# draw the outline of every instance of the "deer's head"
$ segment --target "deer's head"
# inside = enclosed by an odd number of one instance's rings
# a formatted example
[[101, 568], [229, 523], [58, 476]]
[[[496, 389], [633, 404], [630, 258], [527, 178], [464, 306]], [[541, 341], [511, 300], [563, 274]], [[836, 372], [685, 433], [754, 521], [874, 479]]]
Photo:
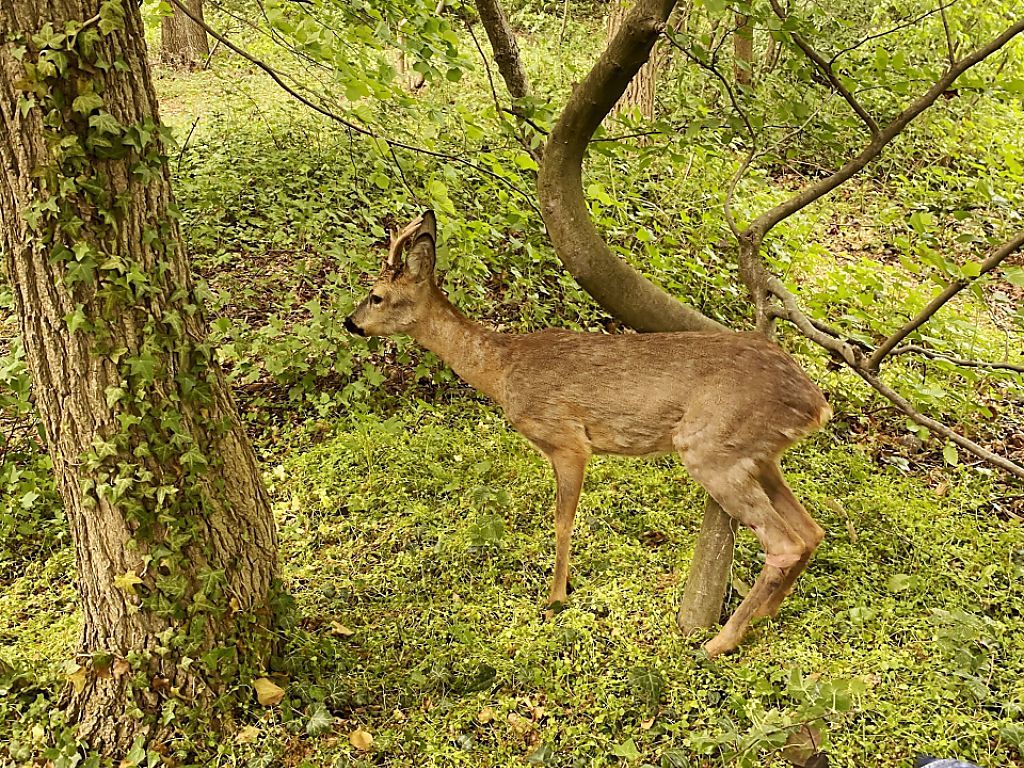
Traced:
[[436, 227], [434, 213], [426, 211], [402, 230], [391, 234], [391, 243], [387, 257], [383, 261], [380, 275], [368, 295], [345, 321], [344, 325], [349, 332], [365, 336], [380, 336], [407, 332], [420, 319], [428, 304], [430, 293], [435, 290], [434, 278]]

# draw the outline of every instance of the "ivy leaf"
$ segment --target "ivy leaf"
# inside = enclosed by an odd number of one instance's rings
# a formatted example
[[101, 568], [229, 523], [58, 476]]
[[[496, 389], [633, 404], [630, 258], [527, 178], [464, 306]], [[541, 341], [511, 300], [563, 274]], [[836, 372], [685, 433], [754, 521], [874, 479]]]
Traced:
[[115, 135], [119, 135], [122, 130], [122, 125], [114, 116], [105, 111], [100, 112], [90, 117], [89, 122], [90, 127], [94, 128], [97, 132]]
[[95, 93], [86, 93], [75, 98], [72, 104], [73, 111], [83, 114], [88, 114], [93, 111], [97, 110], [104, 106], [104, 101], [102, 97]]
[[82, 304], [78, 304], [74, 313], [69, 314], [64, 318], [72, 335], [79, 329], [87, 325], [87, 319]]
[[321, 702], [316, 707], [310, 716], [306, 726], [306, 731], [309, 736], [317, 736], [329, 730], [334, 725], [334, 717]]
[[132, 571], [128, 571], [115, 577], [113, 581], [115, 587], [124, 592], [132, 595], [136, 595], [135, 586], [142, 583], [142, 579]]

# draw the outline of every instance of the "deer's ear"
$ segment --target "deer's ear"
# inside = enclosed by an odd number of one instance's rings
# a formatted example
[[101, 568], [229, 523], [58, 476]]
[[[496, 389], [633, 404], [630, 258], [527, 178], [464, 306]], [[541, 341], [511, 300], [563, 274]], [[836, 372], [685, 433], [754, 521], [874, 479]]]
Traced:
[[431, 211], [426, 211], [422, 217], [422, 222], [406, 257], [406, 266], [409, 274], [418, 279], [427, 279], [433, 276], [435, 265], [435, 259], [436, 221]]

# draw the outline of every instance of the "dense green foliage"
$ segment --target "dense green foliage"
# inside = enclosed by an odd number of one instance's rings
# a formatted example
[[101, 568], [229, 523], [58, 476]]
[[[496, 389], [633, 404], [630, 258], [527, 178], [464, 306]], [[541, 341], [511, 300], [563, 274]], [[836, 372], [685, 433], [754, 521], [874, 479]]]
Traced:
[[[905, 765], [916, 751], [968, 755], [983, 766], [1023, 765], [1024, 530], [1020, 524], [1020, 490], [905, 421], [799, 337], [783, 334], [837, 406], [834, 425], [791, 456], [785, 469], [830, 536], [777, 621], [752, 634], [737, 657], [710, 663], [673, 630], [673, 608], [699, 523], [700, 495], [675, 462], [597, 462], [587, 483], [576, 545], [573, 605], [548, 624], [538, 618], [552, 553], [549, 512], [553, 494], [545, 465], [437, 361], [405, 340], [367, 341], [347, 336], [340, 324], [377, 268], [387, 228], [433, 206], [441, 222], [440, 268], [455, 304], [509, 331], [556, 325], [597, 330], [614, 327], [558, 266], [533, 205], [533, 161], [518, 143], [511, 118], [496, 111], [485, 71], [462, 21], [473, 14], [462, 6], [438, 23], [426, 3], [317, 6], [335, 26], [327, 30], [288, 3], [267, 4], [270, 30], [322, 66], [316, 98], [368, 130], [456, 158], [447, 160], [385, 146], [296, 105], [237, 57], [216, 57], [212, 71], [160, 77], [163, 116], [183, 146], [172, 162], [187, 247], [214, 296], [213, 338], [265, 463], [283, 536], [285, 576], [303, 617], [267, 673], [287, 691], [280, 706], [245, 712], [239, 739], [183, 745], [186, 763], [235, 765], [567, 765], [781, 766], [780, 746], [803, 723], [820, 728], [835, 766]], [[868, 174], [777, 228], [766, 250], [811, 315], [873, 343], [923, 306], [939, 284], [969, 272], [986, 248], [1021, 225], [1024, 60], [1017, 45], [1004, 61], [984, 65], [910, 129]], [[747, 324], [749, 307], [737, 280], [721, 202], [750, 137], [715, 79], [676, 53], [659, 88], [659, 123], [611, 125], [605, 137], [653, 129], [652, 139], [595, 142], [586, 177], [593, 213], [615, 249], [669, 290], [735, 326]], [[34, 423], [25, 370], [16, 339], [2, 365], [4, 437], [0, 484], [0, 717], [13, 742], [0, 745], [0, 764], [43, 753], [58, 765], [74, 766], [74, 742], [54, 706], [75, 632], [73, 570], [64, 523]], [[737, 189], [737, 215], [750, 218], [859, 147], [865, 132], [838, 98], [827, 98], [799, 57], [785, 47], [774, 69], [759, 74], [755, 93], [737, 95], [765, 149]], [[887, 380], [925, 410], [1007, 455], [1022, 456], [1020, 376], [906, 357], [892, 365]], [[562, 9], [528, 1], [513, 15], [537, 98], [521, 107], [543, 128], [597, 53], [605, 7], [574, 4], [562, 36]], [[938, 315], [914, 340], [964, 357], [1021, 360], [1020, 266], [978, 284]], [[940, 71], [946, 46], [942, 24], [931, 18], [852, 52], [843, 70], [879, 115], [892, 115]], [[917, 16], [923, 8], [847, 4], [799, 24], [831, 51]], [[997, 29], [1001, 6], [988, 2], [950, 12], [957, 42], [969, 48]], [[712, 23], [733, 10], [709, 1], [698, 8], [678, 43], [709, 63], [717, 41]], [[396, 79], [393, 50], [400, 44], [428, 79], [414, 96]], [[297, 61], [251, 29], [238, 38], [283, 71]], [[741, 592], [756, 572], [758, 552], [751, 537], [739, 546], [734, 585]], [[357, 727], [374, 735], [368, 752], [348, 742]], [[157, 763], [140, 748], [128, 764]]]

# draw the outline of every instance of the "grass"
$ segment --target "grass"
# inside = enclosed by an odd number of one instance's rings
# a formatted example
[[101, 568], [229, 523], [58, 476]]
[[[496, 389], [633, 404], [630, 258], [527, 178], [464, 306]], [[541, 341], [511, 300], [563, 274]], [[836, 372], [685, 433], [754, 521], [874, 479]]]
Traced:
[[[547, 464], [488, 407], [464, 400], [444, 407], [410, 405], [381, 417], [340, 422], [320, 445], [291, 453], [266, 473], [280, 527], [285, 579], [301, 618], [270, 674], [288, 693], [280, 708], [251, 713], [251, 743], [222, 745], [217, 764], [415, 766], [607, 765], [784, 766], [775, 750], [799, 722], [814, 721], [834, 766], [908, 765], [916, 752], [967, 755], [986, 768], [1023, 764], [1009, 740], [1019, 738], [1024, 674], [1024, 527], [978, 509], [991, 489], [983, 478], [961, 471], [945, 476], [939, 493], [825, 433], [798, 449], [787, 463], [792, 484], [830, 534], [777, 620], [760, 624], [735, 655], [710, 663], [698, 651], [704, 637], [684, 638], [674, 628], [674, 610], [700, 521], [701, 495], [676, 461], [596, 458], [589, 471], [574, 540], [573, 593], [568, 608], [547, 623], [540, 615], [553, 555], [552, 482]], [[0, 601], [3, 656], [42, 668], [57, 666], [76, 637], [72, 559], [67, 551], [26, 571]], [[734, 584], [751, 583], [760, 564], [755, 541], [744, 533], [738, 546]], [[374, 736], [371, 752], [355, 750], [346, 737], [358, 728]], [[309, 735], [310, 718], [322, 708], [329, 719], [325, 731]]]
[[[684, 754], [695, 765], [783, 765], [767, 753], [789, 727], [822, 711], [827, 749], [835, 766], [905, 765], [916, 752], [969, 755], [983, 766], [1018, 764], [1004, 737], [1013, 736], [1012, 713], [1021, 703], [1024, 590], [1020, 587], [1024, 530], [975, 510], [986, 488], [959, 476], [942, 496], [824, 435], [792, 458], [792, 483], [831, 534], [777, 621], [762, 625], [733, 657], [709, 664], [698, 651], [700, 639], [682, 638], [674, 627], [674, 609], [699, 523], [700, 495], [675, 461], [595, 460], [587, 479], [575, 540], [571, 607], [546, 624], [539, 616], [553, 554], [550, 512], [553, 496], [548, 468], [489, 411], [460, 407], [397, 412], [390, 423], [345, 432], [286, 464], [274, 488], [279, 497], [286, 568], [310, 635], [304, 642], [330, 644], [337, 661], [292, 677], [290, 700], [299, 710], [320, 698], [349, 715], [343, 729], [359, 726], [375, 735], [378, 761], [391, 765], [517, 765], [546, 745], [553, 765], [612, 765], [624, 762], [631, 739], [639, 760], [654, 764]], [[759, 566], [756, 545], [748, 535], [738, 549], [735, 578], [749, 584]], [[331, 627], [335, 621], [355, 631], [351, 638], [338, 637]], [[729, 754], [725, 763], [698, 755], [704, 750]]]

